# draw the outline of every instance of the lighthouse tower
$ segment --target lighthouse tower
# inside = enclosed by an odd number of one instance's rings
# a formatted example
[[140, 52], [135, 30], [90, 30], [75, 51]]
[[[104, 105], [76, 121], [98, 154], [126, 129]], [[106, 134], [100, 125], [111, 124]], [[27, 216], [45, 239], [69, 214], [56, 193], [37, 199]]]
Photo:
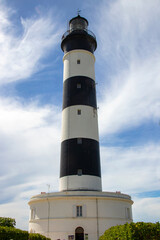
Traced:
[[62, 119], [61, 154], [60, 171], [60, 175], [59, 192], [43, 193], [32, 197], [29, 202], [30, 210], [29, 231], [42, 234], [54, 240], [98, 240], [105, 230], [113, 226], [132, 222], [132, 206], [133, 202], [130, 196], [119, 192], [103, 192], [101, 182], [101, 171], [100, 162], [99, 143], [98, 124], [97, 107], [95, 81], [95, 61], [94, 52], [97, 47], [96, 37], [92, 32], [88, 30], [88, 21], [79, 15], [69, 21], [69, 29], [62, 37], [61, 47], [64, 53], [63, 61], [64, 65], [63, 78], [63, 96]]
[[64, 64], [63, 87], [63, 100], [62, 123], [62, 132], [61, 155], [60, 180], [60, 191], [77, 190], [93, 190], [102, 191], [101, 182], [100, 156], [99, 151], [99, 140], [98, 129], [97, 108], [96, 93], [95, 82], [95, 69], [94, 71], [95, 58], [93, 54], [97, 46], [96, 38], [92, 32], [88, 31], [88, 21], [78, 15], [78, 16], [70, 20], [69, 25], [69, 30], [63, 35], [62, 40], [61, 47], [64, 52], [64, 56], [63, 60]]

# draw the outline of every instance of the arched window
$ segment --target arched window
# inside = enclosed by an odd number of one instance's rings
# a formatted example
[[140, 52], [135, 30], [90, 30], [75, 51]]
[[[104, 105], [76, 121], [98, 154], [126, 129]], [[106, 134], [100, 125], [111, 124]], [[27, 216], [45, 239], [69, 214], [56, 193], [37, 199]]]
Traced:
[[84, 240], [84, 229], [81, 227], [77, 227], [75, 230], [75, 240]]

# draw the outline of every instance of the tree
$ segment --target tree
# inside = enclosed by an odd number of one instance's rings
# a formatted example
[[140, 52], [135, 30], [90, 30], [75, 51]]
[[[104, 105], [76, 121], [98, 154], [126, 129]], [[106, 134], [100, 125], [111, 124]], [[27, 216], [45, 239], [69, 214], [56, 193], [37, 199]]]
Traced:
[[15, 219], [11, 218], [0, 217], [0, 226], [9, 227], [13, 227], [13, 229], [16, 225], [16, 223]]

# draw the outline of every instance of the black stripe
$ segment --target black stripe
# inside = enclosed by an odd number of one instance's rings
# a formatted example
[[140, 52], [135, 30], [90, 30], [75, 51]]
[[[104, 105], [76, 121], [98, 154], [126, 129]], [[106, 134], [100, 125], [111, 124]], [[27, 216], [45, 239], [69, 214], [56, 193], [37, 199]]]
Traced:
[[72, 50], [79, 49], [83, 49], [91, 52], [92, 53], [94, 52], [97, 46], [97, 43], [95, 38], [87, 33], [88, 32], [82, 31], [74, 31], [72, 32], [64, 38], [63, 39], [61, 45], [62, 50], [66, 53]]
[[92, 139], [82, 138], [82, 144], [78, 144], [77, 142], [77, 138], [73, 138], [75, 139], [70, 139], [66, 140], [61, 143], [61, 162], [60, 173], [60, 177], [71, 175], [77, 175], [79, 169], [83, 170], [82, 171], [82, 175], [86, 175], [101, 176], [100, 161], [99, 146], [99, 142], [96, 142], [98, 141]]
[[[70, 106], [77, 105], [86, 105], [91, 106], [95, 108], [97, 108], [96, 97], [96, 93], [95, 84], [94, 80], [88, 77], [82, 76], [74, 76], [76, 77], [71, 77], [67, 79], [64, 81], [63, 92], [63, 109]], [[81, 86], [79, 89], [77, 84], [78, 84]]]

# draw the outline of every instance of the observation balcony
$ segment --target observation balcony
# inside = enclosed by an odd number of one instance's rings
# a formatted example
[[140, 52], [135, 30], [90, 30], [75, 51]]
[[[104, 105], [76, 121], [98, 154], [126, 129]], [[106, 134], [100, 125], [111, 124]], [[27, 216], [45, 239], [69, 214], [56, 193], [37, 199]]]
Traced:
[[68, 30], [64, 33], [62, 37], [62, 42], [68, 35], [73, 34], [87, 34], [94, 38], [96, 41], [96, 37], [95, 34], [91, 31], [87, 29], [72, 29]]

